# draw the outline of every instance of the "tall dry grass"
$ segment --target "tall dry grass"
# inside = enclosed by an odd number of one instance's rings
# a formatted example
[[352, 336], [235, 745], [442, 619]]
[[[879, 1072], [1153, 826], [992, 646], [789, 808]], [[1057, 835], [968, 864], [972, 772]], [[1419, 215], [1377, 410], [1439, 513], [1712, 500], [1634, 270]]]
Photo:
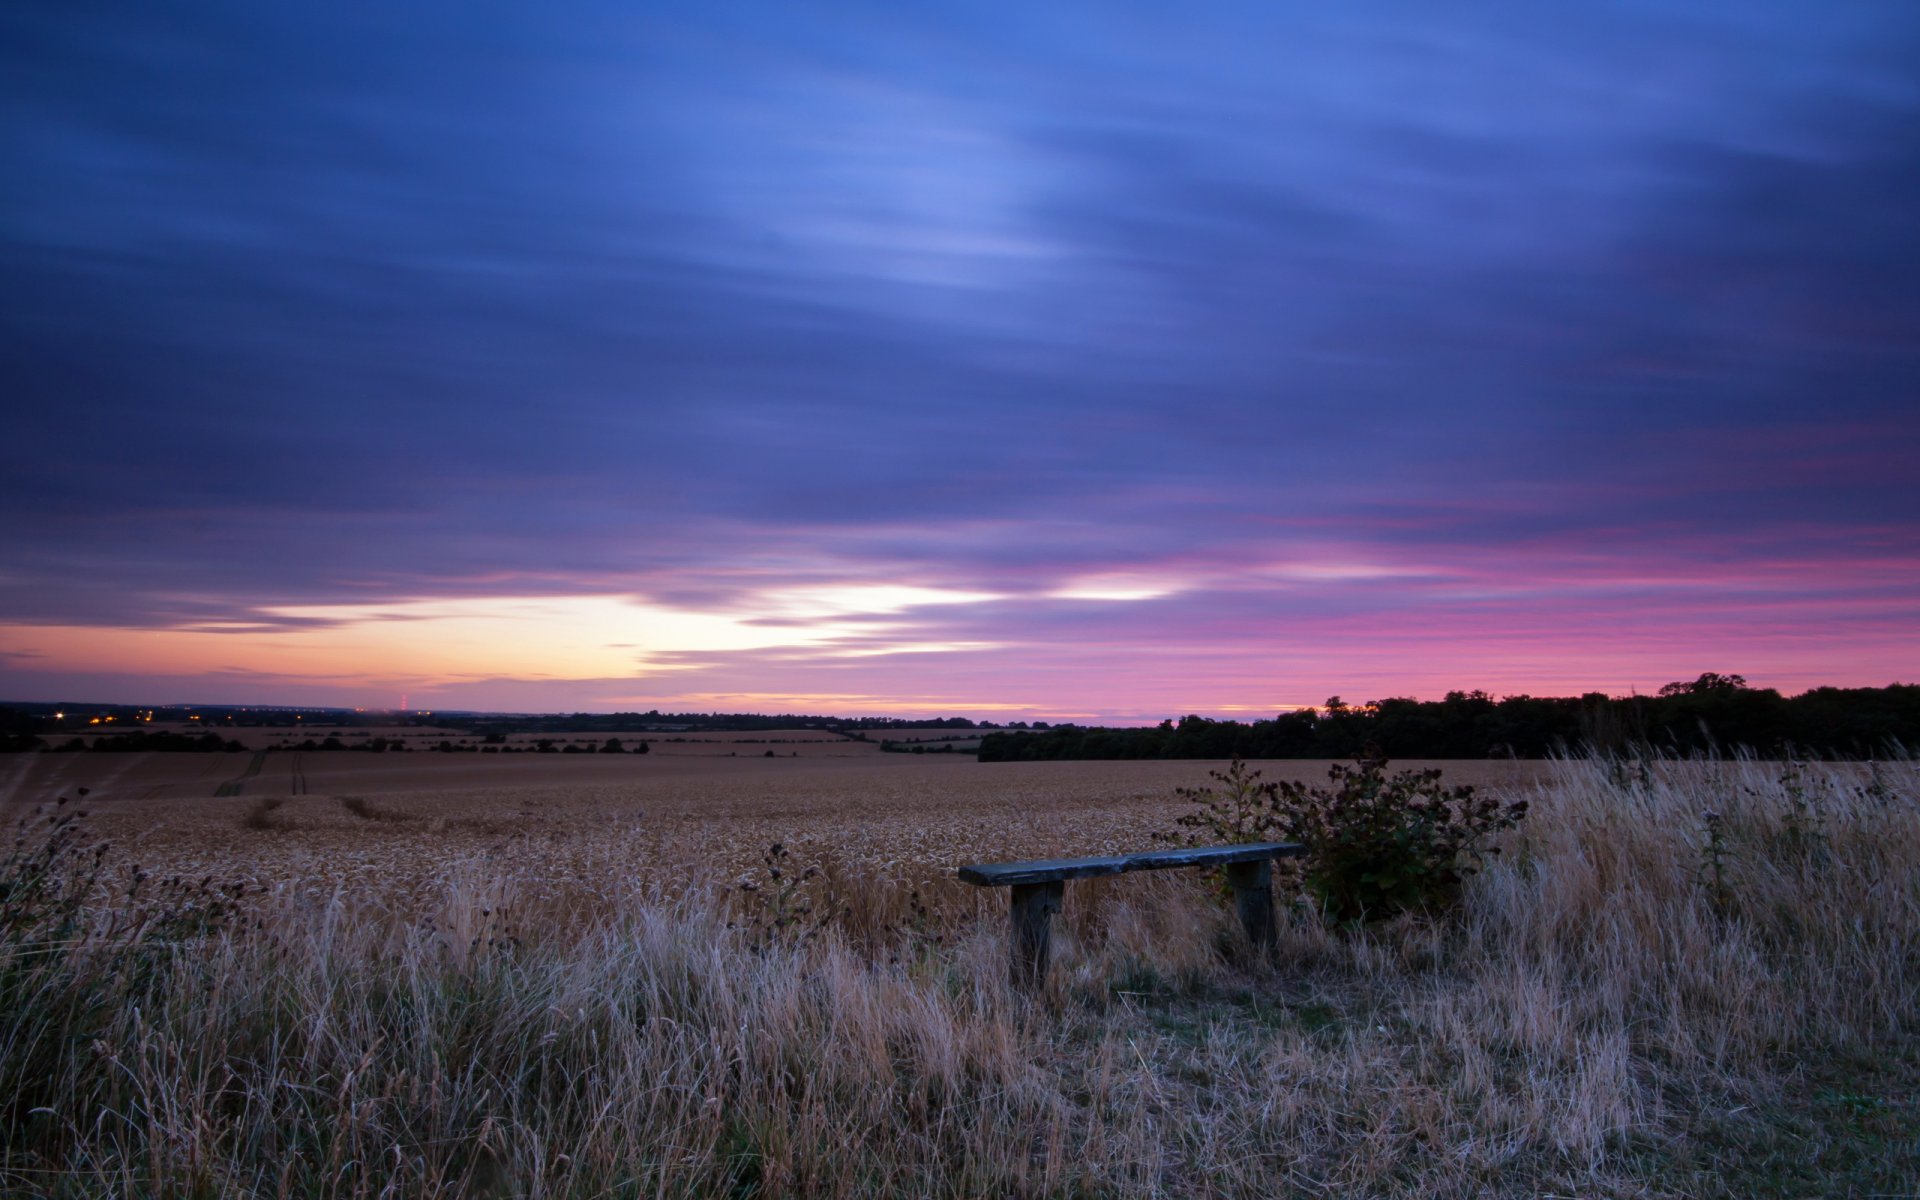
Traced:
[[[1529, 796], [1534, 812], [1450, 918], [1340, 931], [1296, 908], [1272, 964], [1244, 964], [1207, 881], [1174, 875], [1072, 884], [1043, 996], [1008, 994], [1001, 911], [951, 881], [890, 879], [842, 862], [744, 894], [676, 871], [562, 892], [473, 862], [436, 880], [434, 912], [396, 916], [375, 896], [258, 895], [235, 916], [199, 909], [193, 888], [88, 910], [89, 920], [49, 924], [13, 913], [0, 933], [0, 1191], [44, 1195], [329, 1196], [1836, 1195], [1912, 1191], [1920, 1181], [1915, 1014], [1920, 994], [1920, 810], [1909, 764], [1868, 792], [1857, 771], [1754, 763], [1666, 763], [1631, 781], [1599, 764], [1568, 763]], [[780, 924], [767, 905], [805, 902], [804, 918]]]

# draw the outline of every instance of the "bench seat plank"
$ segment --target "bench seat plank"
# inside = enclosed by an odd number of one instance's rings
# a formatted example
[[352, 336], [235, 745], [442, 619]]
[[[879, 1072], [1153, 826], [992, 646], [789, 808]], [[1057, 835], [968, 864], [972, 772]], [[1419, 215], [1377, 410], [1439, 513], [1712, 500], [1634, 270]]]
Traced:
[[1300, 856], [1305, 848], [1297, 843], [1250, 843], [1237, 845], [1191, 849], [1171, 849], [1114, 856], [971, 865], [958, 868], [959, 879], [978, 886], [1010, 886], [1112, 875], [1142, 870], [1233, 864]]

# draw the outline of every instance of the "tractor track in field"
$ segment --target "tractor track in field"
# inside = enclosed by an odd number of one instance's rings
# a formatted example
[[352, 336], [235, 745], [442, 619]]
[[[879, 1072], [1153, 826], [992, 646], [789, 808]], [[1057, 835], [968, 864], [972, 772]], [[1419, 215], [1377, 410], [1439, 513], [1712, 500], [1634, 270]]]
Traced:
[[[39, 765], [42, 756], [38, 754], [19, 754], [10, 776], [0, 788], [0, 804], [10, 804], [19, 796], [25, 783]], [[47, 784], [58, 778], [58, 772], [55, 772]], [[60, 765], [61, 771], [70, 764], [63, 761]]]
[[137, 799], [137, 802], [148, 802], [169, 794], [176, 788], [191, 789], [196, 785], [203, 785], [209, 776], [213, 776], [220, 764], [216, 757], [211, 761], [191, 780], [163, 781], [149, 785]]
[[208, 777], [214, 774], [219, 766], [218, 756], [208, 756], [213, 759], [191, 781], [164, 781], [150, 785], [138, 798], [138, 802], [145, 802], [155, 800], [168, 793], [175, 788], [191, 788], [195, 785], [204, 783]]
[[216, 798], [236, 796], [241, 794], [248, 780], [258, 775], [267, 758], [269, 750], [258, 750], [253, 753], [251, 760], [241, 774], [219, 785], [214, 794]]

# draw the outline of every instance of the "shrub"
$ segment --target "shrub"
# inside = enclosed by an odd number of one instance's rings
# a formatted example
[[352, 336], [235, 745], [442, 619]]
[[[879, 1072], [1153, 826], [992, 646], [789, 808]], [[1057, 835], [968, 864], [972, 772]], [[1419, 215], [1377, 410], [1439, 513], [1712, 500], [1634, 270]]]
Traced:
[[1195, 831], [1196, 836], [1189, 839], [1192, 844], [1227, 844], [1275, 839], [1278, 835], [1274, 823], [1277, 799], [1277, 784], [1261, 782], [1262, 772], [1248, 768], [1245, 762], [1236, 757], [1225, 771], [1209, 771], [1209, 776], [1218, 785], [1176, 789], [1176, 797], [1201, 806], [1196, 810], [1180, 817], [1177, 822], [1183, 828]]
[[1181, 790], [1181, 795], [1204, 806], [1180, 820], [1182, 825], [1230, 841], [1265, 839], [1301, 842], [1307, 849], [1301, 879], [1330, 917], [1342, 921], [1379, 920], [1410, 910], [1440, 910], [1454, 905], [1466, 878], [1477, 870], [1483, 855], [1499, 851], [1482, 843], [1491, 834], [1515, 826], [1527, 813], [1525, 800], [1503, 804], [1468, 785], [1444, 787], [1439, 769], [1386, 773], [1387, 760], [1376, 753], [1363, 753], [1352, 765], [1332, 764], [1327, 787], [1289, 781], [1265, 782], [1236, 758], [1226, 772], [1209, 772], [1220, 786]]

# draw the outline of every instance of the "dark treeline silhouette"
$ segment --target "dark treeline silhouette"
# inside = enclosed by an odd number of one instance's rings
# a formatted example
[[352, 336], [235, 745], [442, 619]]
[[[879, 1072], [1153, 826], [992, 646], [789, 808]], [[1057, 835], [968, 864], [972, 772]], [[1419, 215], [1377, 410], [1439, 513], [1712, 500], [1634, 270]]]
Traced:
[[1247, 723], [1190, 716], [1148, 728], [1057, 727], [1042, 733], [988, 733], [979, 747], [980, 761], [1107, 759], [1345, 758], [1371, 747], [1393, 758], [1539, 758], [1570, 751], [1693, 753], [1745, 749], [1764, 754], [1846, 758], [1882, 757], [1920, 744], [1920, 685], [1896, 684], [1881, 688], [1817, 688], [1789, 698], [1772, 689], [1751, 688], [1741, 676], [1708, 673], [1691, 682], [1668, 684], [1655, 696], [1610, 697], [1598, 692], [1570, 698], [1507, 697], [1496, 700], [1485, 692], [1450, 692], [1440, 701], [1389, 699], [1351, 707], [1335, 696], [1323, 706]]
[[28, 715], [7, 707], [0, 707], [0, 752], [14, 752], [35, 750], [40, 745], [35, 722]]
[[976, 729], [976, 723], [968, 718], [839, 717], [827, 715], [684, 712], [673, 713], [654, 710], [639, 712], [548, 714], [463, 714], [438, 718], [436, 724], [478, 734], [559, 732], [563, 733], [680, 732], [766, 732], [807, 728], [826, 729], [853, 736], [856, 731], [907, 728]]
[[[226, 739], [211, 731], [195, 734], [163, 730], [136, 729], [129, 732], [97, 737], [90, 743], [84, 738], [76, 736], [50, 749], [65, 752], [127, 753], [132, 752], [240, 752], [247, 749], [241, 742]], [[17, 749], [33, 749], [37, 746], [23, 744]]]
[[197, 721], [202, 727], [222, 726], [299, 728], [319, 723], [340, 726], [427, 724], [431, 714], [407, 714], [324, 707], [262, 707], [211, 705], [56, 702], [8, 700], [0, 703], [0, 720], [25, 721], [42, 736], [63, 731], [113, 732], [89, 728], [94, 725], [115, 724], [124, 727], [157, 719], [162, 723]]
[[151, 724], [156, 718], [164, 724], [192, 722], [200, 728], [274, 728], [296, 732], [326, 725], [337, 729], [420, 728], [460, 730], [472, 735], [561, 733], [764, 732], [809, 728], [835, 731], [859, 739], [866, 730], [943, 728], [955, 730], [1048, 729], [1047, 721], [998, 723], [961, 717], [904, 717], [704, 712], [498, 713], [467, 711], [387, 710], [166, 704], [142, 705], [30, 701], [0, 702], [0, 752], [33, 750], [44, 740], [77, 735], [101, 736]]

